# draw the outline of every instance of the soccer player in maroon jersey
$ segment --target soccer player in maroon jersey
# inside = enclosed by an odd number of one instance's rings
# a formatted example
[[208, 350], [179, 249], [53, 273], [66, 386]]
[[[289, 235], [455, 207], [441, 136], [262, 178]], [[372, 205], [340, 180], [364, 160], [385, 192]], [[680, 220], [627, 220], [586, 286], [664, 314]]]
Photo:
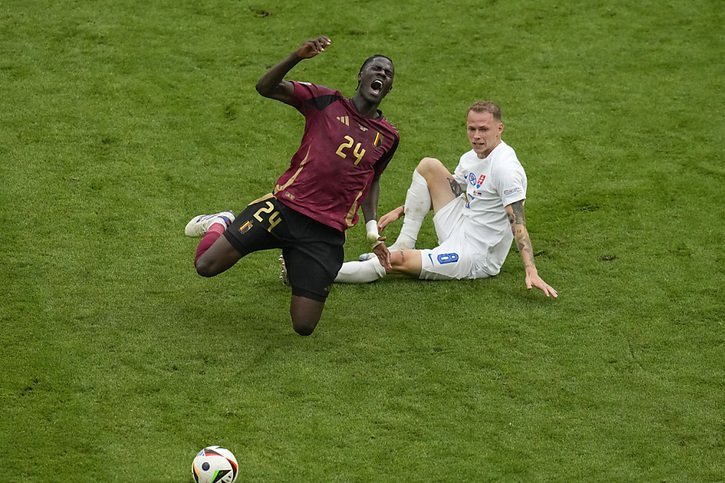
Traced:
[[262, 96], [280, 101], [297, 109], [307, 120], [302, 140], [287, 170], [279, 177], [272, 192], [252, 202], [236, 218], [232, 212], [196, 216], [185, 227], [186, 236], [203, 236], [196, 252], [195, 267], [198, 274], [209, 277], [222, 273], [248, 254], [259, 250], [281, 248], [292, 295], [290, 311], [293, 328], [299, 335], [308, 335], [313, 332], [321, 316], [329, 289], [343, 262], [344, 231], [356, 223], [358, 207], [362, 208], [373, 250], [384, 266], [389, 266], [389, 253], [377, 231], [377, 210], [380, 176], [393, 156], [399, 141], [399, 134], [378, 109], [379, 104], [392, 88], [395, 68], [387, 56], [375, 55], [365, 60], [358, 74], [358, 84], [354, 97], [347, 98], [337, 91], [314, 84], [284, 80], [285, 75], [299, 62], [324, 52], [331, 42], [329, 38], [322, 36], [307, 41], [262, 76], [255, 87]]

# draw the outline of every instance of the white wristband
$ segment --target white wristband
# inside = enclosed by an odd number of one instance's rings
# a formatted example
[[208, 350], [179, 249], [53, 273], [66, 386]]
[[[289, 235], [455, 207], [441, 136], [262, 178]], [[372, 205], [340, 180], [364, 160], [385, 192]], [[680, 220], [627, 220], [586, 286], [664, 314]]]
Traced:
[[367, 239], [369, 243], [376, 245], [380, 242], [378, 240], [379, 236], [378, 229], [378, 225], [376, 220], [371, 220], [366, 223]]

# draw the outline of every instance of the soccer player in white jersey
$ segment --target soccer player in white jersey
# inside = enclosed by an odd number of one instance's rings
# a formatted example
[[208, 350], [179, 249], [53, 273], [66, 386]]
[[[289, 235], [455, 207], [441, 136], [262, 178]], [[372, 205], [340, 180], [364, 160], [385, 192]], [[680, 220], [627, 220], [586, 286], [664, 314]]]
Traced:
[[[428, 280], [451, 280], [485, 278], [498, 274], [510, 249], [511, 243], [515, 241], [525, 269], [525, 283], [528, 290], [535, 286], [548, 297], [556, 298], [559, 294], [539, 276], [535, 265], [532, 244], [526, 227], [524, 211], [527, 183], [526, 175], [513, 149], [500, 138], [504, 128], [499, 107], [494, 102], [480, 101], [473, 104], [467, 112], [467, 135], [473, 149], [462, 155], [453, 176], [438, 159], [424, 157], [416, 168], [404, 204], [380, 218], [378, 225], [380, 233], [388, 225], [404, 215], [404, 223], [397, 240], [390, 248], [390, 265], [384, 268], [379, 258], [374, 256], [366, 260], [344, 263], [335, 281], [342, 283], [366, 283], [383, 277], [388, 273], [395, 273]], [[423, 219], [431, 208], [434, 213], [433, 221], [440, 245], [435, 248], [416, 250], [415, 244]], [[368, 225], [368, 234], [374, 238], [378, 231]]]

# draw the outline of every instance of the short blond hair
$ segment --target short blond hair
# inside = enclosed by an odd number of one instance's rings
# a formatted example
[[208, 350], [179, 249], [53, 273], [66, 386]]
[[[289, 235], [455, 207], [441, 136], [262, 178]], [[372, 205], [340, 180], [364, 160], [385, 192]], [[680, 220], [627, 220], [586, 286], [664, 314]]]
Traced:
[[501, 121], [502, 115], [500, 107], [495, 103], [491, 101], [480, 101], [480, 100], [473, 103], [468, 109], [466, 115], [472, 111], [479, 113], [483, 112], [487, 112], [492, 114], [495, 120]]

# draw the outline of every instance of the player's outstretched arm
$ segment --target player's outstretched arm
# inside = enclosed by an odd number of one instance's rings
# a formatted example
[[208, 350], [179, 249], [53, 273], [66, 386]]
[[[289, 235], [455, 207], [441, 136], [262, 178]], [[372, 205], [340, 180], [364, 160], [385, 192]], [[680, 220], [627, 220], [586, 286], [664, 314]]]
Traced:
[[325, 36], [321, 36], [317, 38], [305, 41], [301, 46], [276, 65], [270, 68], [259, 80], [256, 85], [256, 89], [258, 93], [265, 97], [275, 99], [288, 104], [293, 104], [293, 94], [294, 88], [291, 82], [284, 80], [285, 75], [298, 63], [304, 59], [312, 58], [322, 52], [331, 44], [331, 40]]
[[382, 216], [378, 222], [378, 226], [381, 232], [390, 224], [396, 221], [404, 215], [404, 205], [401, 205]]
[[505, 207], [506, 212], [510, 222], [518, 250], [522, 260], [525, 270], [525, 281], [527, 289], [531, 289], [535, 287], [542, 291], [548, 297], [558, 298], [558, 294], [556, 290], [539, 277], [534, 261], [534, 257], [532, 245], [525, 222], [524, 205], [524, 201], [520, 200]]
[[385, 244], [386, 237], [380, 235], [378, 231], [379, 226], [376, 220], [380, 188], [378, 175], [373, 180], [370, 188], [365, 198], [361, 203], [361, 206], [366, 223], [367, 239], [371, 245], [373, 253], [378, 257], [382, 266], [387, 270], [391, 268], [390, 259], [390, 254]]

